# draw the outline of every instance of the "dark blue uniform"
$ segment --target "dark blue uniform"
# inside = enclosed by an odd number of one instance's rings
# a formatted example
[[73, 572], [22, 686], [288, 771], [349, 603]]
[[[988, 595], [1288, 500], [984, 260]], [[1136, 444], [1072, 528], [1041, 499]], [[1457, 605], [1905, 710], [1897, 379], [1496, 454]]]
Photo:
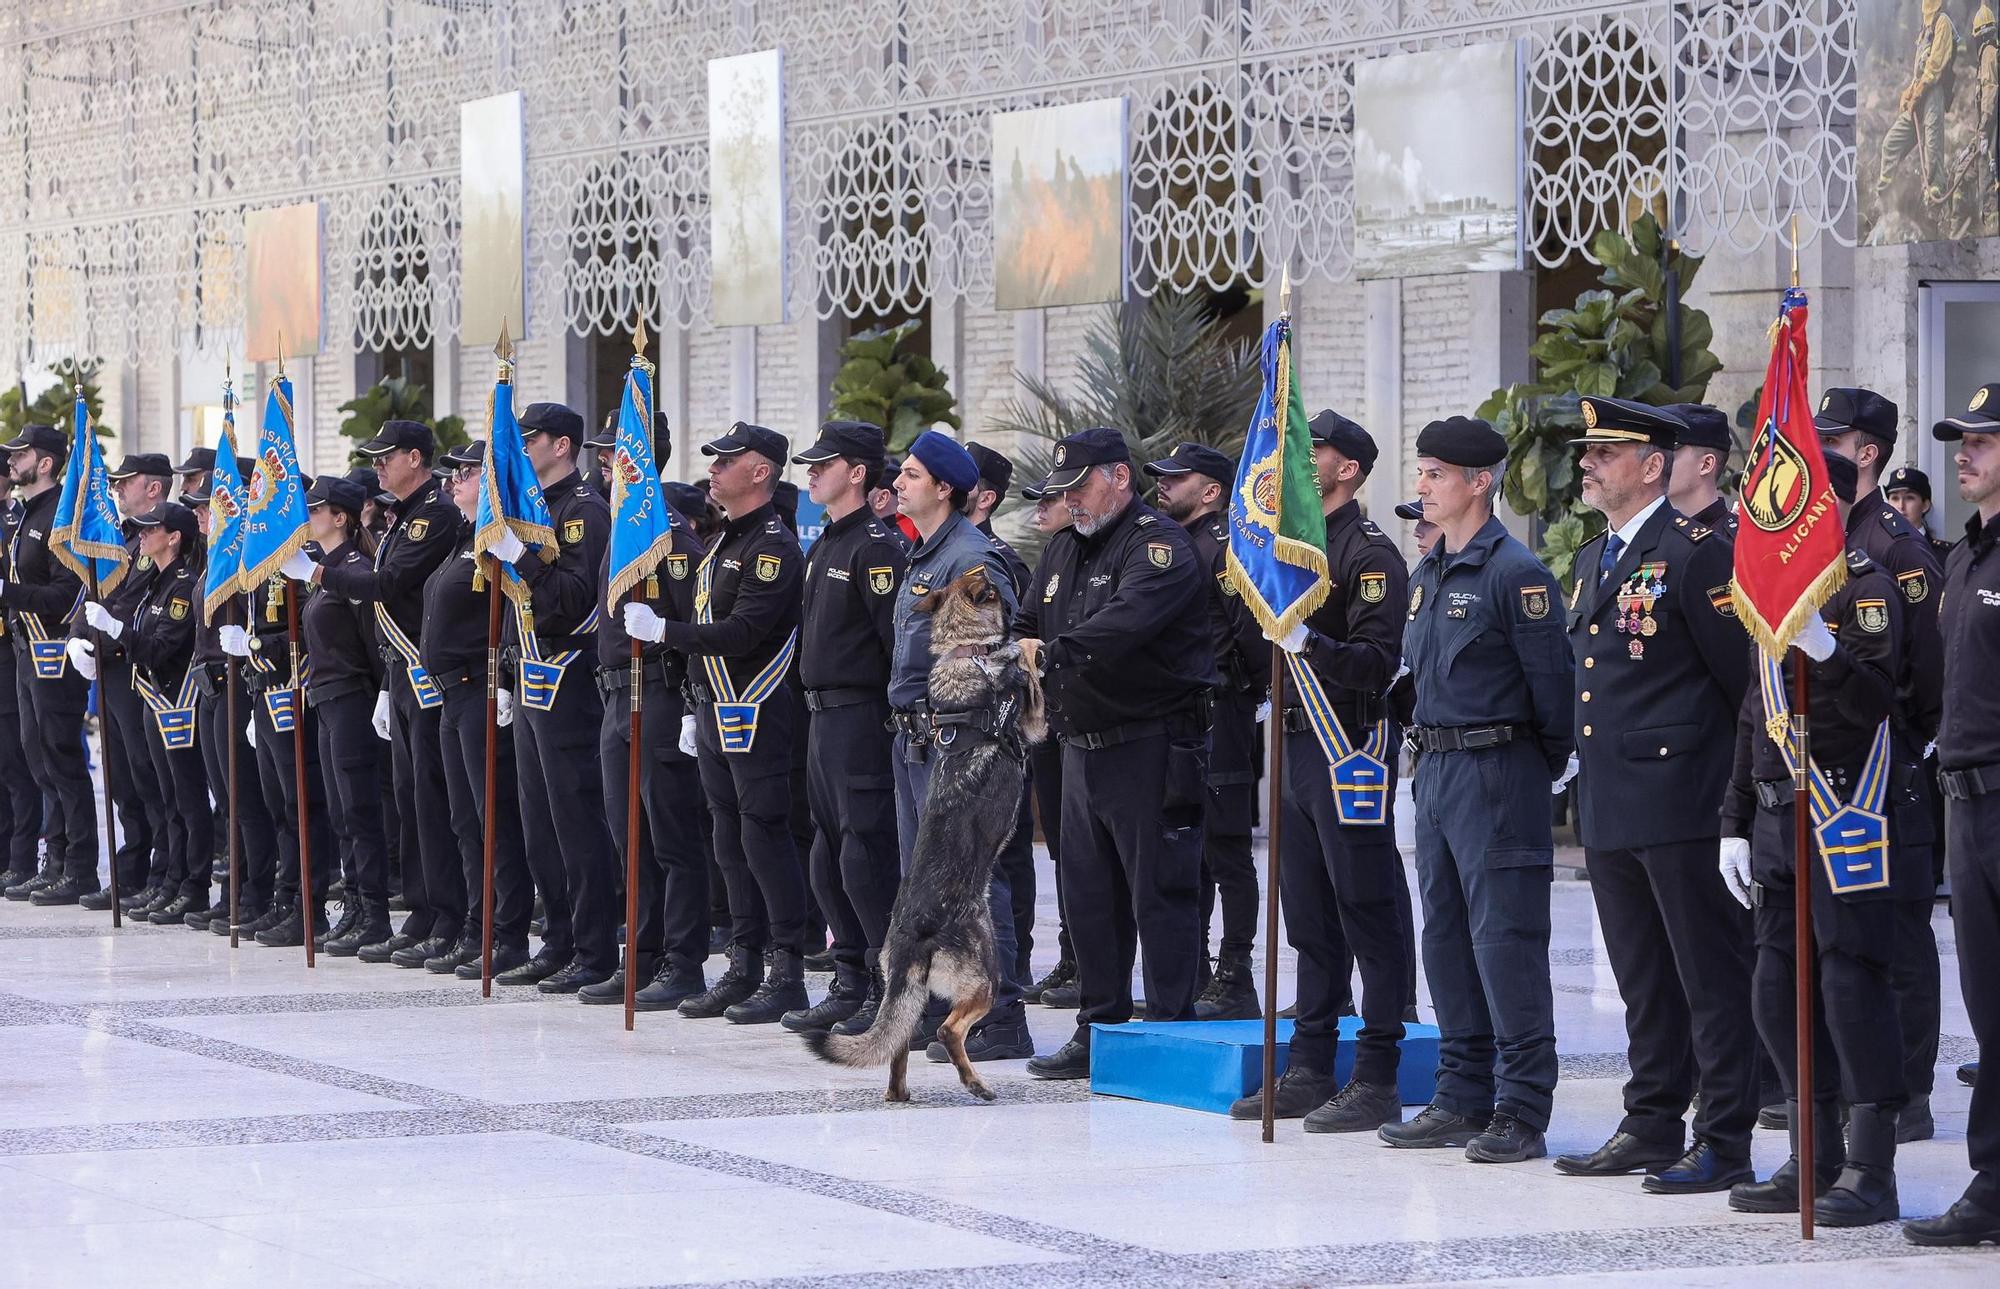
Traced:
[[[1032, 981], [1033, 926], [1035, 921], [1036, 877], [1033, 856], [1034, 830], [1034, 762], [1031, 754], [1014, 832], [998, 858], [997, 871], [1007, 886], [1015, 952], [1011, 963], [1003, 963], [1003, 974], [1011, 975], [1013, 984], [1023, 989]], [[1014, 548], [994, 532], [990, 519], [975, 526], [991, 541], [1007, 570], [1016, 606], [1027, 598], [1032, 572]]]
[[[233, 815], [238, 836], [238, 882], [236, 914], [243, 925], [253, 922], [267, 910], [274, 880], [278, 842], [270, 812], [259, 783], [256, 754], [245, 735], [253, 714], [238, 683], [231, 720], [228, 658], [220, 646], [220, 630], [223, 625], [241, 625], [246, 616], [245, 597], [233, 594], [218, 608], [214, 619], [199, 626], [191, 665], [197, 670], [197, 737], [203, 755], [217, 826], [226, 848], [228, 821]], [[226, 891], [207, 927], [219, 934], [228, 934], [230, 913]], [[231, 739], [236, 745], [235, 778], [231, 780], [229, 758]]]
[[[364, 917], [386, 927], [388, 916], [387, 854], [381, 803], [380, 742], [372, 727], [372, 712], [382, 684], [382, 667], [372, 605], [321, 589], [309, 596], [300, 613], [301, 638], [316, 664], [307, 686], [306, 705], [313, 711], [321, 767], [325, 774], [329, 820], [344, 881], [344, 906], [356, 916], [342, 919], [350, 930], [355, 919]], [[323, 565], [369, 567], [368, 557], [351, 541], [322, 557]], [[316, 863], [333, 867], [335, 855], [315, 856]]]
[[[165, 889], [167, 871], [182, 871], [186, 861], [178, 851], [185, 839], [169, 828], [166, 794], [153, 754], [149, 712], [133, 683], [128, 637], [114, 640], [77, 619], [72, 633], [92, 644], [98, 667], [98, 703], [107, 710], [112, 737], [105, 750], [109, 763], [107, 780], [117, 814], [120, 838], [116, 851], [121, 899], [130, 908], [150, 912], [163, 908], [179, 894]], [[116, 617], [128, 623], [158, 572], [138, 550], [138, 541], [128, 520], [126, 525], [127, 573], [118, 586], [99, 601]], [[144, 888], [155, 892], [151, 901], [133, 900]]]
[[1573, 790], [1594, 900], [1612, 970], [1625, 1004], [1629, 1065], [1620, 1130], [1674, 1155], [1684, 1147], [1684, 1117], [1698, 1078], [1702, 1096], [1694, 1131], [1730, 1160], [1746, 1165], [1757, 1108], [1756, 1035], [1750, 1008], [1751, 920], [1714, 871], [1729, 764], [1716, 751], [1731, 743], [1749, 676], [1743, 633], [1730, 598], [1734, 554], [1729, 536], [1682, 516], [1663, 499], [1606, 571], [1604, 533], [1578, 551], [1567, 619], [1575, 669], [1580, 772]]
[[1191, 1020], [1200, 947], [1199, 878], [1207, 790], [1208, 696], [1218, 681], [1205, 601], [1207, 582], [1184, 528], [1135, 499], [1095, 532], [1062, 544], [1063, 559], [1019, 612], [1017, 634], [1044, 640], [1045, 691], [1063, 714], [1063, 893], [1073, 925], [1082, 1002], [1073, 1042], [1088, 1048], [1091, 1023], [1123, 1023], [1133, 1016], [1131, 978], [1135, 955], [1142, 945], [1148, 1017], [1160, 1020]]
[[1417, 857], [1426, 974], [1442, 1034], [1435, 1105], [1469, 1119], [1502, 1112], [1539, 1131], [1547, 1130], [1557, 1069], [1548, 956], [1553, 849], [1549, 787], [1564, 772], [1572, 747], [1572, 665], [1557, 588], [1549, 570], [1491, 516], [1460, 552], [1448, 552], [1441, 541], [1413, 573], [1403, 651], [1415, 681]]
[[[278, 861], [274, 869], [271, 904], [264, 917], [244, 928], [264, 936], [298, 926], [301, 899], [299, 805], [295, 758], [301, 748], [306, 758], [306, 844], [310, 849], [313, 889], [309, 894], [316, 929], [324, 929], [324, 901], [337, 860], [331, 837], [318, 746], [317, 721], [312, 710], [293, 689], [284, 578], [275, 575], [250, 596], [252, 660], [239, 669], [252, 709], [257, 770], [278, 841]], [[282, 711], [288, 703], [292, 722], [304, 723], [302, 737], [290, 729], [280, 730], [274, 705]], [[311, 659], [301, 640], [299, 655], [301, 670], [308, 669]], [[289, 943], [303, 944], [294, 933]]]
[[[12, 624], [0, 613], [0, 866], [0, 888], [26, 882], [35, 877], [38, 843], [42, 827], [43, 802], [29, 766], [23, 739], [23, 707], [16, 677], [29, 666], [25, 646], [18, 647]], [[21, 516], [21, 505], [10, 497], [0, 501], [0, 581], [13, 580], [6, 554]]]
[[[157, 784], [162, 785], [169, 862], [161, 889], [176, 897], [155, 914], [156, 921], [180, 923], [188, 912], [209, 908], [214, 832], [205, 771], [199, 749], [190, 741], [179, 749], [168, 749], [153, 710], [146, 710], [143, 727]], [[164, 569], [154, 569], [140, 597], [125, 608], [127, 652], [135, 674], [149, 683], [161, 701], [177, 704], [192, 657], [201, 595], [200, 569], [183, 556]]]

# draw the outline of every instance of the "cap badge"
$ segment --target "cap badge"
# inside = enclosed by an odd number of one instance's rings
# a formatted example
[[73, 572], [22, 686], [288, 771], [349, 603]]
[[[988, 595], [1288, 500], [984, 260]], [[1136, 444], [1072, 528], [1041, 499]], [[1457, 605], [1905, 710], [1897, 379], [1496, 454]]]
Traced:
[[1988, 400], [1990, 387], [1982, 386], [1975, 394], [1972, 399], [1968, 410], [1976, 411], [1982, 409]]
[[1066, 466], [1066, 445], [1058, 444], [1055, 449], [1054, 454], [1054, 463], [1058, 468], [1062, 468]]
[[1596, 429], [1598, 422], [1596, 408], [1592, 401], [1586, 399], [1581, 402], [1581, 408], [1584, 424], [1587, 429]]

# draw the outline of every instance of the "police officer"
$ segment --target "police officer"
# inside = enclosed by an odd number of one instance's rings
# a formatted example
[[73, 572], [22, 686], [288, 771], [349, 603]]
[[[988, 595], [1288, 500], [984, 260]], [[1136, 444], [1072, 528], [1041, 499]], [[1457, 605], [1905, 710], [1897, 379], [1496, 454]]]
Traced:
[[[1032, 981], [1033, 926], [1036, 914], [1036, 877], [1033, 856], [1034, 830], [1032, 760], [1023, 787], [1016, 828], [999, 855], [998, 868], [1007, 880], [1015, 944], [1014, 960], [1002, 966], [1023, 989]], [[972, 490], [966, 518], [997, 548], [1008, 570], [1017, 604], [1026, 596], [1031, 570], [1017, 551], [994, 531], [992, 518], [1007, 495], [1013, 475], [1013, 464], [1006, 456], [974, 440], [964, 444], [980, 475]]]
[[192, 659], [202, 587], [202, 546], [194, 513], [178, 503], [162, 501], [132, 517], [142, 554], [152, 573], [140, 598], [115, 614], [96, 601], [86, 601], [83, 615], [98, 636], [123, 644], [132, 666], [132, 681], [143, 691], [147, 710], [142, 733], [153, 742], [152, 760], [163, 791], [169, 862], [161, 886], [172, 900], [148, 916], [156, 924], [183, 924], [187, 914], [211, 908], [213, 829], [204, 762], [196, 743], [195, 693], [185, 681]]
[[816, 830], [809, 865], [812, 884], [831, 930], [834, 979], [830, 991], [817, 1006], [786, 1013], [781, 1022], [793, 1031], [865, 1032], [881, 999], [880, 959], [899, 879], [889, 710], [886, 696], [893, 645], [893, 611], [908, 558], [901, 543], [866, 505], [865, 484], [885, 451], [882, 429], [868, 422], [834, 421], [822, 425], [817, 441], [791, 459], [807, 466], [810, 499], [824, 507], [827, 525], [806, 558], [800, 631], [798, 672], [810, 717], [807, 794]]
[[1720, 494], [1720, 483], [1734, 447], [1734, 437], [1728, 417], [1718, 409], [1705, 404], [1683, 403], [1661, 409], [1680, 424], [1668, 479], [1668, 502], [1675, 510], [1709, 531], [1733, 538], [1737, 523], [1735, 508]]
[[[1673, 411], [1610, 398], [1583, 397], [1583, 500], [1604, 515], [1608, 529], [1578, 551], [1567, 619], [1575, 670], [1580, 772], [1574, 789], [1592, 896], [1626, 1012], [1630, 1074], [1624, 1089], [1624, 1118], [1600, 1149], [1557, 1157], [1557, 1171], [1582, 1177], [1647, 1171], [1646, 1190], [1657, 1193], [1717, 1192], [1750, 1178], [1750, 1140], [1758, 1109], [1755, 1030], [1750, 1011], [1751, 931], [1749, 919], [1708, 872], [1707, 856], [1715, 852], [1728, 767], [1714, 751], [1730, 743], [1749, 676], [1743, 634], [1731, 600], [1733, 557], [1730, 538], [1679, 512], [1667, 497], [1669, 474], [1683, 466], [1675, 446], [1685, 427]], [[1698, 1074], [1701, 1091], [1692, 1150], [1685, 1148], [1683, 1122]]]
[[[29, 765], [23, 737], [23, 707], [17, 677], [29, 665], [25, 647], [16, 650], [16, 639], [4, 614], [0, 614], [0, 866], [0, 890], [35, 879], [37, 851], [42, 826], [43, 802]], [[13, 495], [12, 474], [0, 473], [0, 585], [13, 578], [7, 556], [23, 509]]]
[[[1757, 950], [1753, 1002], [1757, 1026], [1786, 1091], [1795, 1154], [1768, 1181], [1737, 1184], [1730, 1193], [1730, 1207], [1745, 1212], [1797, 1212], [1801, 1191], [1796, 1153], [1801, 1093], [1795, 1086], [1794, 785], [1790, 769], [1768, 730], [1789, 698], [1797, 650], [1811, 660], [1811, 759], [1843, 802], [1854, 798], [1880, 727], [1894, 712], [1902, 606], [1894, 578], [1857, 550], [1848, 552], [1848, 580], [1790, 644], [1778, 693], [1767, 699], [1761, 682], [1750, 684], [1741, 711], [1734, 767], [1722, 812], [1721, 873], [1740, 903], [1752, 908]], [[1838, 1061], [1816, 1061], [1812, 1106], [1816, 1124], [1815, 1222], [1831, 1226], [1865, 1225], [1897, 1216], [1894, 1164], [1897, 1114], [1905, 1099], [1900, 1029], [1892, 982], [1896, 913], [1888, 886], [1835, 895], [1823, 874], [1812, 874], [1811, 899], [1819, 1006], [1815, 1021], [1815, 1048], [1829, 1048]], [[1829, 453], [1825, 463], [1836, 498], [1850, 506], [1856, 495], [1856, 470], [1850, 459]], [[1837, 1093], [1850, 1104], [1844, 1160], [1835, 1102]]]
[[[2000, 382], [1977, 390], [1968, 411], [1939, 421], [1931, 432], [1938, 441], [1956, 444], [1955, 461], [1960, 496], [1976, 510], [1963, 541], [1947, 560], [1940, 610], [1946, 684], [1952, 695], [1937, 736], [1942, 788], [1951, 801], [1949, 860], [1960, 979], [1966, 1010], [1981, 1057], [2000, 1045], [2000, 850], [1992, 842], [2000, 832], [2000, 689], [1991, 680], [2000, 663], [2000, 555], [1994, 551], [2000, 516]], [[1966, 1130], [1967, 1153], [1974, 1177], [1960, 1198], [1941, 1216], [1904, 1223], [1904, 1237], [1919, 1245], [1968, 1245], [2000, 1240], [2000, 1079], [1974, 1083]]]
[[1185, 529], [1137, 499], [1129, 451], [1118, 430], [1094, 426], [1060, 440], [1046, 489], [1065, 495], [1077, 538], [1042, 590], [1020, 613], [1019, 634], [1039, 640], [1046, 688], [1063, 713], [1064, 894], [1079, 934], [1074, 939], [1083, 1003], [1074, 1035], [1056, 1051], [1030, 1060], [1028, 1070], [1040, 1078], [1087, 1078], [1091, 1024], [1129, 1021], [1133, 1007], [1131, 976], [1135, 951], [1142, 948], [1148, 1016], [1169, 1021], [1192, 1019], [1199, 944], [1199, 887], [1207, 771], [1208, 693], [1219, 683], [1205, 597], [1208, 581]]
[[[212, 447], [192, 447], [182, 462], [172, 468], [172, 474], [178, 480], [181, 491], [180, 501], [192, 508], [205, 504], [212, 495], [212, 476], [215, 463], [215, 452]], [[191, 496], [198, 500], [189, 501]]]
[[423, 589], [428, 576], [452, 553], [459, 516], [432, 473], [435, 439], [430, 427], [414, 421], [390, 420], [358, 450], [372, 461], [383, 489], [395, 496], [392, 526], [378, 546], [372, 568], [351, 562], [308, 570], [317, 584], [346, 600], [373, 604], [386, 676], [370, 720], [378, 735], [391, 743], [391, 777], [400, 834], [395, 850], [401, 860], [403, 896], [411, 909], [403, 924], [390, 938], [358, 949], [358, 960], [416, 968], [451, 949], [460, 937], [469, 905], [456, 842], [452, 834], [440, 738], [442, 695], [418, 681]]
[[[1061, 884], [1062, 720], [1060, 710], [1044, 698], [1051, 736], [1030, 748], [1030, 778], [1042, 834], [1057, 878], [1058, 960], [1047, 974], [1027, 987], [1026, 999], [1054, 1009], [1075, 1009], [1080, 1006], [1075, 957]], [[1038, 594], [1050, 569], [1071, 558], [1061, 549], [1075, 540], [1070, 515], [1061, 493], [1048, 493], [1040, 480], [1023, 488], [1019, 495], [1035, 506], [1031, 522], [1045, 538], [1037, 568], [1029, 580], [1030, 594]]]
[[[276, 831], [257, 778], [256, 752], [246, 738], [250, 711], [239, 705], [238, 720], [229, 721], [227, 656], [220, 644], [221, 627], [233, 623], [240, 626], [245, 614], [243, 597], [232, 593], [211, 618], [207, 613], [204, 593], [191, 663], [195, 676], [197, 736], [214, 805], [214, 826], [223, 836], [225, 855], [233, 792], [238, 870], [235, 915], [239, 925], [252, 923], [267, 910], [274, 878], [278, 843]], [[225, 868], [223, 894], [207, 915], [190, 912], [185, 919], [191, 927], [227, 936], [232, 916]], [[183, 490], [182, 503], [192, 507], [206, 543], [212, 518], [210, 480], [200, 488]], [[236, 776], [232, 784], [228, 760], [232, 738], [237, 744]]]
[[[224, 651], [248, 661], [240, 670], [252, 707], [246, 735], [255, 747], [258, 772], [280, 846], [271, 902], [265, 914], [241, 929], [267, 947], [301, 947], [306, 933], [304, 913], [310, 913], [314, 936], [327, 930], [324, 904], [338, 856], [332, 845], [318, 745], [317, 716], [304, 701], [291, 662], [286, 576], [281, 573], [266, 580], [250, 597], [250, 627], [224, 626], [217, 637]], [[300, 801], [296, 758], [302, 750], [305, 758], [305, 843], [312, 859], [312, 888], [302, 891]], [[301, 638], [298, 673], [305, 674], [311, 661]]]
[[[495, 829], [493, 975], [501, 985], [530, 985], [540, 978], [518, 970], [530, 962], [527, 945], [533, 902], [533, 884], [524, 844], [514, 735], [502, 732], [495, 747], [495, 800], [485, 800], [487, 639], [491, 586], [472, 545], [487, 443], [476, 440], [443, 453], [439, 462], [450, 471], [449, 495], [458, 514], [451, 553], [424, 581], [419, 652], [424, 674], [441, 695], [439, 733], [457, 861], [468, 895], [467, 913], [454, 938], [454, 946], [470, 941], [474, 953], [465, 958], [454, 950], [426, 962], [426, 969], [474, 981], [482, 976], [484, 840], [489, 817]], [[515, 722], [516, 697], [511, 687], [498, 691], [498, 724], [504, 732]], [[503, 670], [502, 685], [512, 684]]]
[[1931, 482], [1925, 472], [1913, 466], [1898, 466], [1888, 472], [1884, 480], [1884, 496], [1929, 543], [1941, 568], [1956, 542], [1933, 533], [1930, 517], [1933, 509], [1933, 495]]
[[[389, 938], [387, 861], [378, 766], [380, 748], [371, 723], [376, 698], [382, 689], [383, 669], [372, 605], [323, 589], [309, 596], [301, 612], [301, 633], [315, 667], [306, 689], [306, 705], [314, 713], [320, 763], [325, 775], [330, 829], [341, 852], [344, 879], [343, 918], [330, 932], [325, 948], [332, 956], [349, 956]], [[360, 521], [366, 494], [359, 484], [331, 475], [321, 475], [307, 493], [310, 527], [324, 566], [349, 567], [358, 575], [372, 570], [376, 545]]]
[[1497, 470], [1507, 451], [1503, 438], [1481, 419], [1454, 417], [1429, 423], [1417, 438], [1418, 492], [1443, 535], [1412, 575], [1403, 652], [1415, 682], [1416, 844], [1425, 965], [1441, 1032], [1439, 1070], [1434, 1100], [1412, 1121], [1382, 1127], [1380, 1137], [1397, 1147], [1463, 1147], [1469, 1161], [1500, 1163], [1542, 1157], [1557, 1071], [1548, 953], [1553, 850], [1549, 788], [1563, 780], [1572, 751], [1571, 657], [1553, 576], [1492, 513]]
[[[911, 553], [905, 593], [897, 597], [889, 698], [897, 728], [894, 770], [902, 868], [910, 865], [929, 780], [933, 733], [928, 705], [932, 617], [917, 610], [923, 596], [980, 566], [1010, 614], [1014, 611], [1012, 579], [1000, 550], [973, 525], [968, 515], [980, 469], [969, 452], [943, 432], [927, 431], [915, 440], [895, 479], [900, 517], [909, 521], [920, 536]], [[971, 1061], [1014, 1059], [1033, 1055], [1017, 976], [1013, 904], [1008, 869], [996, 863], [988, 888], [999, 974], [990, 1011], [969, 1033], [964, 1050]], [[950, 1059], [930, 1033], [944, 1014], [934, 999], [916, 1038], [933, 1060]]]
[[[100, 679], [99, 701], [108, 712], [112, 737], [105, 749], [122, 839], [116, 850], [121, 905], [136, 918], [149, 920], [180, 898], [178, 891], [168, 890], [168, 874], [186, 871], [185, 833], [171, 824], [168, 799], [172, 790], [164, 757], [148, 727], [152, 719], [134, 684], [127, 643], [79, 622], [73, 636], [92, 650]], [[127, 622], [148, 591], [157, 571], [139, 549], [139, 533], [131, 519], [165, 500], [171, 470], [164, 454], [130, 454], [106, 476], [124, 522], [127, 566], [119, 585], [101, 597], [103, 612]], [[100, 890], [79, 899], [82, 908], [108, 909], [110, 893]], [[208, 908], [205, 901], [183, 903], [183, 909]]]
[[[585, 486], [575, 460], [584, 434], [581, 417], [562, 403], [530, 403], [520, 417], [524, 445], [547, 503], [556, 540], [554, 561], [528, 556], [519, 538], [507, 531], [490, 548], [495, 557], [513, 564], [530, 590], [532, 615], [514, 615], [514, 636], [520, 655], [514, 734], [523, 799], [523, 832], [554, 936], [566, 913], [573, 956], [566, 966], [537, 984], [542, 993], [565, 994], [609, 980], [618, 968], [619, 868], [604, 814], [603, 768], [597, 760], [603, 701], [584, 653], [595, 649], [601, 575], [611, 519], [605, 498]], [[551, 898], [550, 892], [566, 888], [567, 901]]]
[[48, 905], [73, 904], [102, 885], [97, 869], [98, 836], [91, 782], [84, 756], [83, 719], [90, 683], [75, 672], [66, 654], [64, 623], [78, 603], [82, 581], [50, 553], [51, 526], [69, 448], [65, 435], [49, 425], [29, 425], [3, 448], [23, 512], [10, 544], [7, 581], [0, 583], [0, 606], [7, 611], [9, 628], [30, 654], [18, 673], [19, 707], [32, 736], [24, 736], [30, 770], [42, 792], [47, 853], [41, 873], [5, 890], [6, 898]]
[[721, 1015], [736, 1023], [771, 1023], [807, 1005], [801, 957], [806, 915], [805, 884], [790, 826], [790, 778], [797, 709], [782, 687], [796, 647], [804, 560], [796, 538], [779, 517], [771, 499], [789, 448], [784, 437], [765, 427], [738, 422], [724, 435], [704, 444], [713, 499], [729, 520], [696, 572], [695, 622], [653, 621], [628, 610], [624, 624], [634, 638], [663, 643], [689, 657], [688, 689], [698, 722], [699, 774], [714, 822], [713, 849], [727, 885], [732, 925], [728, 970], [707, 990], [680, 1003], [681, 1014], [699, 1019]]
[[1925, 749], [1934, 742], [1943, 704], [1941, 638], [1938, 631], [1936, 592], [1943, 568], [1926, 539], [1884, 497], [1877, 486], [1899, 433], [1897, 405], [1873, 391], [1855, 387], [1825, 390], [1815, 420], [1824, 450], [1845, 456], [1857, 466], [1857, 498], [1845, 512], [1847, 543], [1894, 577], [1902, 599], [1897, 700], [1891, 722], [1896, 767], [1890, 789], [1891, 870], [1897, 912], [1894, 986], [1905, 1046], [1904, 1077], [1908, 1098], [1898, 1124], [1898, 1141], [1926, 1140], [1935, 1133], [1929, 1104], [1939, 1043], [1942, 974], [1931, 921], [1939, 872], [1936, 862], [1935, 785], [1921, 770]]
[[1211, 643], [1222, 682], [1213, 697], [1208, 785], [1205, 800], [1201, 888], [1203, 957], [1199, 970], [1206, 976], [1210, 915], [1218, 890], [1222, 906], [1221, 942], [1212, 978], [1204, 980], [1194, 1008], [1198, 1019], [1248, 1019], [1261, 1015], [1251, 961], [1259, 912], [1258, 883], [1250, 836], [1257, 771], [1256, 740], [1259, 708], [1266, 700], [1270, 676], [1270, 651], [1259, 626], [1244, 604], [1227, 567], [1228, 527], [1224, 512], [1237, 469], [1234, 459], [1200, 443], [1182, 443], [1167, 457], [1145, 464], [1145, 472], [1154, 477], [1159, 511], [1187, 530], [1205, 585]]

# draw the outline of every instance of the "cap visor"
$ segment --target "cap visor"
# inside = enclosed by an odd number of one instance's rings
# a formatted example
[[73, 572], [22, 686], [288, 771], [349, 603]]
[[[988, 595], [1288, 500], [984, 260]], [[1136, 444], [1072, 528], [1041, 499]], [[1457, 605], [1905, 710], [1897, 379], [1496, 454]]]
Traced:
[[1193, 468], [1168, 459], [1164, 459], [1146, 463], [1143, 468], [1145, 472], [1158, 476], [1175, 475], [1193, 473]]
[[372, 439], [359, 446], [356, 450], [363, 455], [373, 458], [382, 456], [395, 449], [396, 445]]
[[1088, 476], [1092, 467], [1084, 466], [1051, 473], [1042, 485], [1045, 493], [1060, 492], [1072, 489], [1081, 484]]
[[1599, 427], [1569, 441], [1576, 445], [1610, 445], [1634, 443], [1651, 443], [1650, 436], [1642, 432], [1610, 429]]
[[1853, 428], [1851, 425], [1823, 415], [1815, 415], [1813, 419], [1814, 426], [1823, 433], [1844, 433]]
[[794, 463], [807, 464], [816, 464], [829, 461], [841, 455], [839, 449], [820, 443], [816, 444], [794, 455], [791, 459]]
[[1405, 520], [1415, 521], [1423, 519], [1423, 505], [1421, 501], [1412, 501], [1397, 504], [1393, 509], [1396, 516]]
[[718, 439], [703, 444], [699, 450], [703, 455], [716, 456], [733, 456], [749, 450], [749, 445], [729, 439]]

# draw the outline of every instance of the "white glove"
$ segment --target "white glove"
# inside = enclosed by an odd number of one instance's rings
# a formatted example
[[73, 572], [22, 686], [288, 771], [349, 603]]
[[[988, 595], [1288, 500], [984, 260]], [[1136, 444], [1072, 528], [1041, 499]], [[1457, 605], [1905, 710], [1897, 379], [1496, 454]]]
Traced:
[[245, 735], [249, 745], [254, 749], [256, 746], [256, 732], [254, 718], [246, 725]]
[[386, 741], [390, 739], [390, 697], [388, 691], [384, 690], [378, 694], [371, 718], [371, 724], [378, 738]]
[[525, 544], [510, 530], [503, 530], [487, 548], [487, 553], [505, 563], [514, 564], [526, 553]]
[[232, 625], [225, 625], [218, 630], [218, 644], [225, 654], [241, 658], [250, 657], [249, 637], [247, 632], [243, 627]]
[[1552, 796], [1561, 794], [1578, 773], [1581, 766], [1576, 755], [1572, 753], [1568, 758], [1565, 768], [1560, 777], [1553, 781], [1551, 789]]
[[1304, 650], [1310, 634], [1309, 628], [1304, 624], [1298, 624], [1283, 639], [1278, 642], [1281, 648], [1288, 653], [1297, 654]]
[[99, 675], [93, 647], [89, 642], [79, 638], [72, 638], [65, 644], [65, 651], [73, 668], [86, 680], [95, 680]]
[[1830, 658], [1835, 648], [1835, 638], [1823, 619], [1814, 614], [1807, 624], [1789, 644], [1803, 651], [1813, 662], [1823, 662]]
[[1725, 837], [1720, 840], [1718, 868], [1725, 883], [1736, 900], [1747, 909], [1751, 907], [1750, 885], [1752, 880], [1749, 842], [1743, 838]]
[[280, 571], [285, 577], [298, 582], [310, 582], [319, 567], [318, 563], [303, 551], [296, 551], [280, 565]]
[[1272, 710], [1272, 703], [1267, 699], [1258, 705], [1255, 715], [1255, 721], [1260, 724], [1265, 722], [1270, 718]]
[[84, 606], [84, 616], [87, 623], [93, 628], [107, 635], [113, 640], [121, 639], [125, 626], [102, 605], [95, 602], [86, 602]]
[[514, 701], [512, 693], [506, 690], [500, 690], [496, 692], [497, 710], [496, 723], [499, 728], [507, 728], [512, 724], [514, 717]]
[[664, 638], [664, 619], [648, 606], [638, 602], [627, 602], [622, 609], [623, 624], [627, 635], [634, 639], [650, 643], [657, 643]]
[[698, 755], [697, 732], [697, 721], [694, 715], [685, 715], [682, 720], [678, 743], [679, 750], [686, 755], [692, 757]]

